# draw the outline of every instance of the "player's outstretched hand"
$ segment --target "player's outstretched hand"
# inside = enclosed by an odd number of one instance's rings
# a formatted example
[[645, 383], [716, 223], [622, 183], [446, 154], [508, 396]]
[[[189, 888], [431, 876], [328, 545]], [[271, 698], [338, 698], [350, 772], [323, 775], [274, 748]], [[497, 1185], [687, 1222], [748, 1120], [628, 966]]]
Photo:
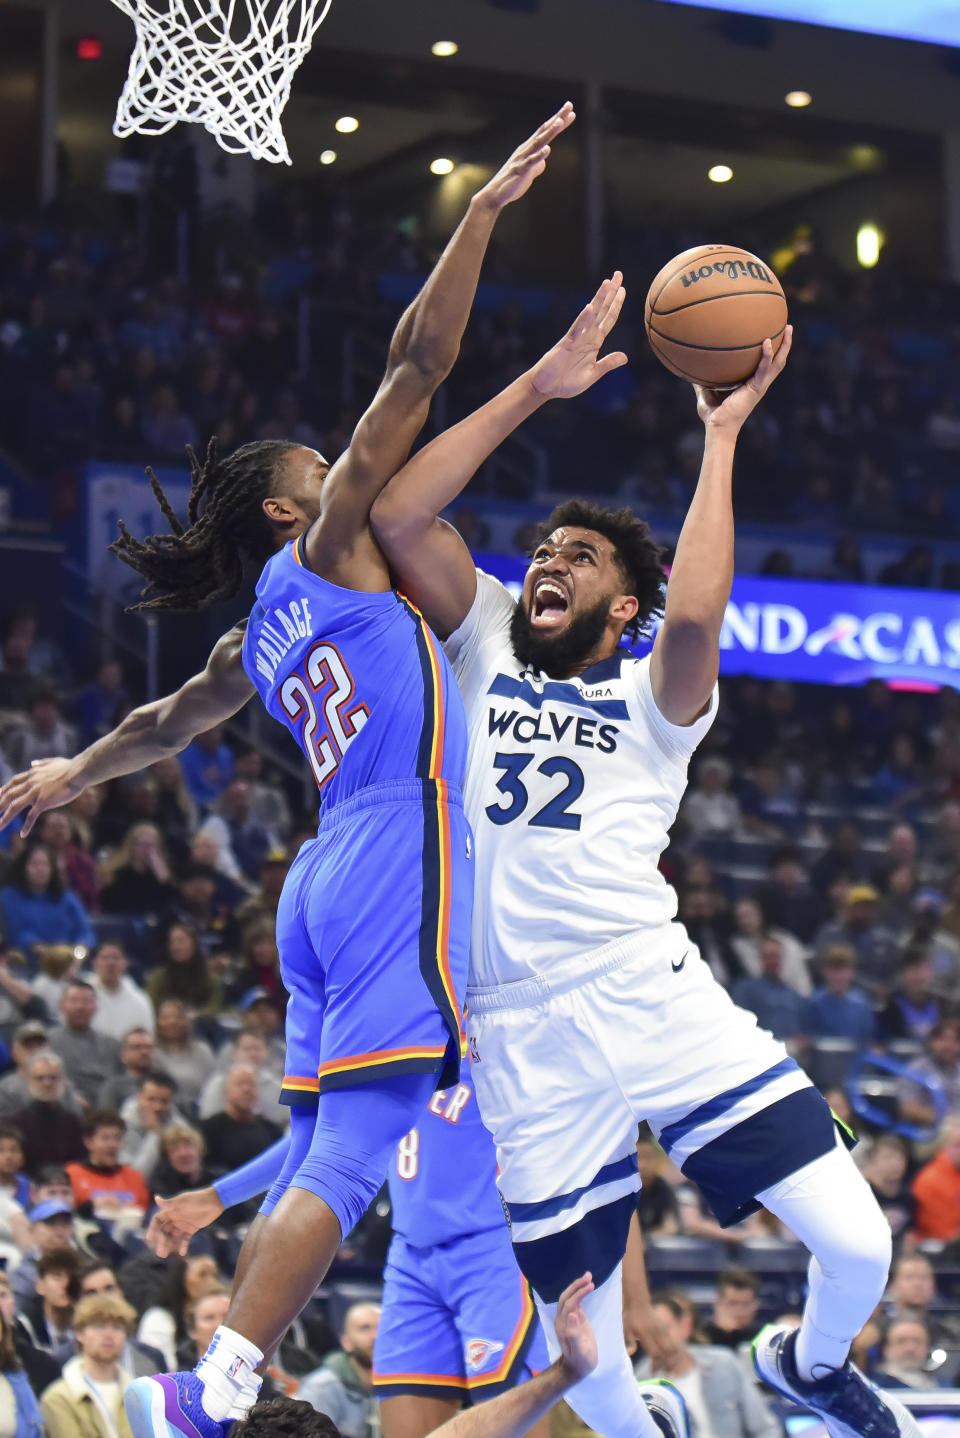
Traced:
[[525, 195], [533, 182], [545, 169], [552, 142], [573, 123], [576, 117], [572, 102], [568, 101], [516, 150], [478, 194], [478, 198], [489, 203], [497, 210]]
[[33, 761], [30, 770], [15, 775], [0, 790], [0, 830], [19, 815], [26, 813], [20, 832], [24, 838], [29, 834], [37, 819], [43, 812], [69, 803], [83, 791], [85, 785], [76, 777], [72, 760], [63, 758], [51, 758]]
[[534, 388], [546, 398], [568, 398], [581, 394], [606, 374], [627, 363], [627, 355], [618, 351], [598, 359], [598, 353], [616, 323], [626, 296], [621, 272], [617, 271], [603, 282], [591, 302], [585, 307], [561, 341], [533, 366], [531, 377]]
[[595, 1335], [582, 1307], [583, 1300], [594, 1288], [591, 1273], [586, 1273], [576, 1280], [561, 1294], [555, 1321], [555, 1328], [561, 1351], [561, 1360], [574, 1382], [578, 1382], [592, 1372], [598, 1362], [598, 1351]]
[[191, 1236], [217, 1219], [224, 1211], [222, 1203], [214, 1188], [210, 1187], [184, 1192], [170, 1199], [156, 1198], [157, 1210], [150, 1222], [146, 1236], [147, 1245], [159, 1257], [164, 1258], [176, 1253], [185, 1258]]
[[785, 367], [792, 346], [793, 327], [787, 324], [779, 351], [774, 355], [771, 339], [764, 340], [760, 365], [751, 377], [729, 393], [719, 392], [698, 385], [694, 386], [697, 398], [698, 414], [708, 429], [725, 429], [736, 433]]

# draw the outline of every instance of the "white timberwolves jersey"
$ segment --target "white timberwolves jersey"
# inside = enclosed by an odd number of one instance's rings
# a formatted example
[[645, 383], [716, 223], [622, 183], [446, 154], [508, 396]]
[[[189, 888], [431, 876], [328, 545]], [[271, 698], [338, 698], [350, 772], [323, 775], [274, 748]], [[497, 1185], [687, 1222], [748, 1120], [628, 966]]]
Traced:
[[677, 897], [657, 868], [686, 785], [689, 759], [716, 716], [716, 690], [707, 713], [687, 728], [670, 724], [657, 710], [650, 687], [649, 662], [620, 653], [571, 680], [558, 681], [523, 666], [513, 653], [509, 631], [515, 602], [502, 584], [478, 570], [476, 599], [466, 619], [444, 644], [465, 701], [469, 730], [468, 764], [464, 790], [466, 810], [476, 837], [476, 876], [470, 978], [471, 988], [490, 987], [549, 973], [552, 963], [595, 950], [640, 929], [664, 925], [676, 915]]

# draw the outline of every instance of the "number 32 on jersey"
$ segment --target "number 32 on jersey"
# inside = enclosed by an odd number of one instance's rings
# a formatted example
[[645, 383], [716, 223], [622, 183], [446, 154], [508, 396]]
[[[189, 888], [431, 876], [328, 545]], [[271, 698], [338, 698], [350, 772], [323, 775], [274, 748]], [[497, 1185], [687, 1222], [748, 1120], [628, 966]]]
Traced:
[[[508, 802], [488, 805], [485, 812], [490, 821], [502, 826], [520, 818], [532, 803], [537, 806], [526, 821], [529, 826], [578, 831], [581, 825], [581, 815], [572, 809], [583, 793], [585, 783], [583, 771], [577, 763], [564, 756], [553, 755], [529, 771], [535, 755], [529, 753], [497, 753], [494, 757], [494, 769], [502, 772], [495, 786]], [[563, 780], [560, 789], [537, 780], [536, 774], [548, 781]]]

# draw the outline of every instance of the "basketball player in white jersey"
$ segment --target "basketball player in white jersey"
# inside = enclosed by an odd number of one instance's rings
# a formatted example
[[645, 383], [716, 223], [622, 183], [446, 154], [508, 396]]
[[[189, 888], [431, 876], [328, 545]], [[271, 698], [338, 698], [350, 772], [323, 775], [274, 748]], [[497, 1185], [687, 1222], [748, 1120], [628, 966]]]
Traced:
[[[756, 375], [726, 397], [697, 388], [697, 407], [706, 431], [703, 464], [663, 599], [660, 555], [641, 520], [576, 501], [560, 507], [543, 527], [517, 604], [498, 581], [476, 570], [460, 535], [438, 517], [502, 439], [555, 393], [544, 358], [495, 399], [422, 450], [390, 484], [373, 507], [372, 523], [399, 585], [443, 640], [465, 698], [471, 740], [464, 799], [476, 838], [476, 883], [467, 1030], [481, 1115], [497, 1141], [503, 1194], [519, 1264], [533, 1286], [548, 1336], [560, 1294], [573, 1275], [589, 1268], [597, 1285], [588, 1308], [601, 1347], [598, 1367], [568, 1398], [582, 1418], [607, 1438], [629, 1438], [650, 1431], [623, 1346], [620, 1268], [638, 1181], [634, 1148], [638, 1120], [647, 1120], [669, 1154], [729, 1225], [762, 1203], [811, 1249], [809, 1296], [799, 1330], [767, 1330], [754, 1346], [757, 1369], [774, 1388], [821, 1413], [834, 1438], [917, 1436], [916, 1424], [901, 1404], [881, 1396], [848, 1362], [849, 1347], [884, 1291], [890, 1255], [890, 1231], [820, 1095], [786, 1051], [720, 988], [676, 917], [677, 897], [657, 869], [687, 781], [688, 761], [716, 716], [720, 629], [734, 574], [733, 459], [739, 429], [787, 362], [790, 329], [775, 357], [767, 340]], [[637, 660], [619, 645], [664, 613], [651, 656]], [[608, 334], [623, 298], [617, 275], [600, 323]], [[583, 366], [596, 367], [596, 341], [585, 313]]]

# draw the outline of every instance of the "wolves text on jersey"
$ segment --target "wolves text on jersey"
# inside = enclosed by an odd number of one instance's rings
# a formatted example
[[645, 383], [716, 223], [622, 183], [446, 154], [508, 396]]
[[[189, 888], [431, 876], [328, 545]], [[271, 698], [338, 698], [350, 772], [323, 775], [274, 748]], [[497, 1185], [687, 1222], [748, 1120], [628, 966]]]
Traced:
[[535, 714], [526, 714], [516, 710], [499, 710], [491, 705], [488, 718], [488, 734], [503, 737], [512, 736], [517, 743], [570, 743], [583, 748], [596, 748], [599, 752], [608, 754], [616, 752], [619, 729], [616, 725], [585, 717], [560, 714], [546, 708]]
[[274, 681], [280, 663], [296, 642], [313, 635], [313, 623], [307, 595], [291, 601], [286, 606], [274, 608], [270, 613], [270, 618], [264, 616], [256, 644], [256, 666], [259, 673], [270, 682]]

